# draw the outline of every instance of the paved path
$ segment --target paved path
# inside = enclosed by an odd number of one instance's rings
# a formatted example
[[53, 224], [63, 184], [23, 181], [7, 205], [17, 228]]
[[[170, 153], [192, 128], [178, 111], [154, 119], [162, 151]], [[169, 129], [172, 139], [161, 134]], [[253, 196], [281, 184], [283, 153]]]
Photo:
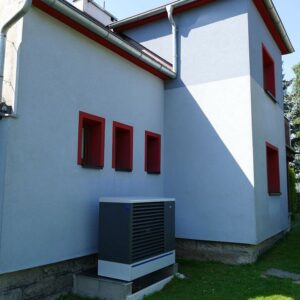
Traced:
[[290, 279], [296, 284], [300, 284], [300, 274], [289, 272], [283, 270], [271, 268], [272, 269], [269, 269], [265, 272], [262, 275], [263, 278], [272, 277], [274, 277], [282, 279]]

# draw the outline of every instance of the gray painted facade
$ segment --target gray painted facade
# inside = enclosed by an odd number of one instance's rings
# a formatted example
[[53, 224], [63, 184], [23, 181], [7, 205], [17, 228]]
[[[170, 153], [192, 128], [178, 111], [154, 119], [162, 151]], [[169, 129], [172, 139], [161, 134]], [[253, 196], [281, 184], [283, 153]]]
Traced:
[[[25, 16], [18, 62], [18, 118], [0, 120], [0, 273], [11, 272], [91, 254], [97, 252], [98, 210], [98, 198], [106, 196], [176, 197], [176, 234], [178, 238], [187, 239], [248, 244], [257, 244], [288, 227], [281, 75], [281, 53], [250, 0], [221, 0], [176, 16], [179, 32], [179, 73], [177, 79], [165, 82], [94, 42], [35, 8]], [[82, 111], [106, 118], [104, 168], [100, 170], [86, 169], [77, 165], [78, 111]], [[133, 172], [117, 172], [111, 167], [112, 155], [112, 121], [134, 126]], [[169, 61], [172, 53], [170, 25], [166, 19], [127, 31], [128, 35]], [[149, 175], [144, 170], [144, 130], [162, 133], [162, 171], [160, 175]], [[265, 147], [266, 140], [280, 148], [281, 197], [269, 197], [267, 193]], [[261, 45], [262, 41], [272, 54], [276, 65], [276, 90], [279, 104], [272, 103], [263, 90]]]
[[[166, 83], [165, 106], [165, 189], [166, 196], [174, 196], [177, 200], [177, 210], [176, 221], [177, 237], [188, 239], [256, 244], [288, 228], [288, 211], [286, 183], [286, 168], [283, 117], [282, 71], [281, 53], [253, 3], [249, 0], [215, 1], [210, 4], [175, 16], [179, 32], [179, 75], [177, 79]], [[171, 29], [168, 20], [161, 20], [135, 29], [128, 30], [127, 34], [165, 58], [171, 61]], [[281, 196], [269, 197], [267, 189], [266, 158], [266, 142], [272, 143], [280, 149], [280, 170]], [[277, 105], [264, 92], [263, 85], [262, 42], [270, 52], [275, 62]]]
[[[95, 43], [33, 7], [24, 20], [23, 39], [19, 67], [19, 76], [18, 119], [3, 119], [0, 123], [1, 131], [10, 125], [6, 140], [1, 138], [0, 152], [7, 146], [6, 167], [4, 187], [4, 196], [1, 200], [3, 221], [1, 235], [0, 272], [4, 273], [82, 256], [97, 252], [98, 210], [98, 201], [100, 196], [163, 196], [163, 171], [161, 175], [148, 175], [144, 170], [144, 130], [163, 133], [164, 90], [163, 81]], [[105, 164], [103, 170], [85, 169], [77, 164], [78, 111], [86, 112], [106, 118], [105, 147]], [[117, 121], [134, 126], [134, 150], [133, 173], [117, 172], [111, 167], [112, 157], [112, 121]]]
[[[285, 136], [284, 128], [283, 101], [282, 74], [282, 64], [281, 53], [255, 8], [251, 0], [249, 3], [249, 27], [250, 47], [252, 112], [254, 153], [255, 199], [255, 206], [257, 241], [260, 242], [280, 232], [289, 226], [287, 217], [288, 215], [288, 208], [286, 178], [286, 149], [284, 140]], [[266, 142], [267, 142], [279, 148], [280, 162], [280, 173], [281, 195], [275, 196], [269, 196], [267, 190], [266, 157]], [[276, 96], [277, 103], [273, 102], [263, 89], [263, 84], [262, 43], [273, 57], [275, 64]]]

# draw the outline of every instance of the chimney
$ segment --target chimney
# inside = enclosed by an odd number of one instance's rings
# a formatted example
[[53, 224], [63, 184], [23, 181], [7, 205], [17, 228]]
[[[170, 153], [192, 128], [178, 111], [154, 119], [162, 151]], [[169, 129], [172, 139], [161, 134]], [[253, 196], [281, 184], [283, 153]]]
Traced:
[[118, 20], [117, 19], [116, 17], [115, 17], [98, 4], [95, 0], [73, 0], [72, 4], [78, 9], [92, 17], [106, 26]]

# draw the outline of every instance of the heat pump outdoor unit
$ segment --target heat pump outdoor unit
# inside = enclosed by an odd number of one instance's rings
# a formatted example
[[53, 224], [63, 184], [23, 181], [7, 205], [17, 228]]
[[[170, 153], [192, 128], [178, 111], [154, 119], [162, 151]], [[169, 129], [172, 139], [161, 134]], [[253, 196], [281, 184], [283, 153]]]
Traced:
[[99, 244], [98, 275], [111, 278], [127, 281], [131, 281], [138, 278], [171, 265], [175, 263], [175, 199], [124, 198], [101, 198], [99, 205]]

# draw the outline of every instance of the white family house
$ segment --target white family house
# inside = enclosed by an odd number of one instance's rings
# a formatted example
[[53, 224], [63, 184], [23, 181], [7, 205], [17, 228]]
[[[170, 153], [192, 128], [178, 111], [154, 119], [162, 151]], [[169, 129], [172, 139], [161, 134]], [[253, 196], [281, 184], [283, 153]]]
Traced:
[[[176, 199], [176, 226], [177, 252], [180, 257], [207, 258], [226, 262], [245, 263], [254, 261], [259, 253], [268, 247], [289, 228], [285, 133], [283, 110], [282, 71], [282, 56], [294, 51], [283, 25], [271, 0], [180, 0], [120, 21], [91, 0], [0, 0], [1, 45], [0, 80], [1, 109], [0, 132], [0, 294], [11, 293], [25, 299], [39, 299], [41, 290], [50, 294], [71, 287], [71, 273], [93, 265], [98, 242], [98, 199], [104, 196], [172, 197]], [[33, 289], [37, 282], [47, 288]]]

